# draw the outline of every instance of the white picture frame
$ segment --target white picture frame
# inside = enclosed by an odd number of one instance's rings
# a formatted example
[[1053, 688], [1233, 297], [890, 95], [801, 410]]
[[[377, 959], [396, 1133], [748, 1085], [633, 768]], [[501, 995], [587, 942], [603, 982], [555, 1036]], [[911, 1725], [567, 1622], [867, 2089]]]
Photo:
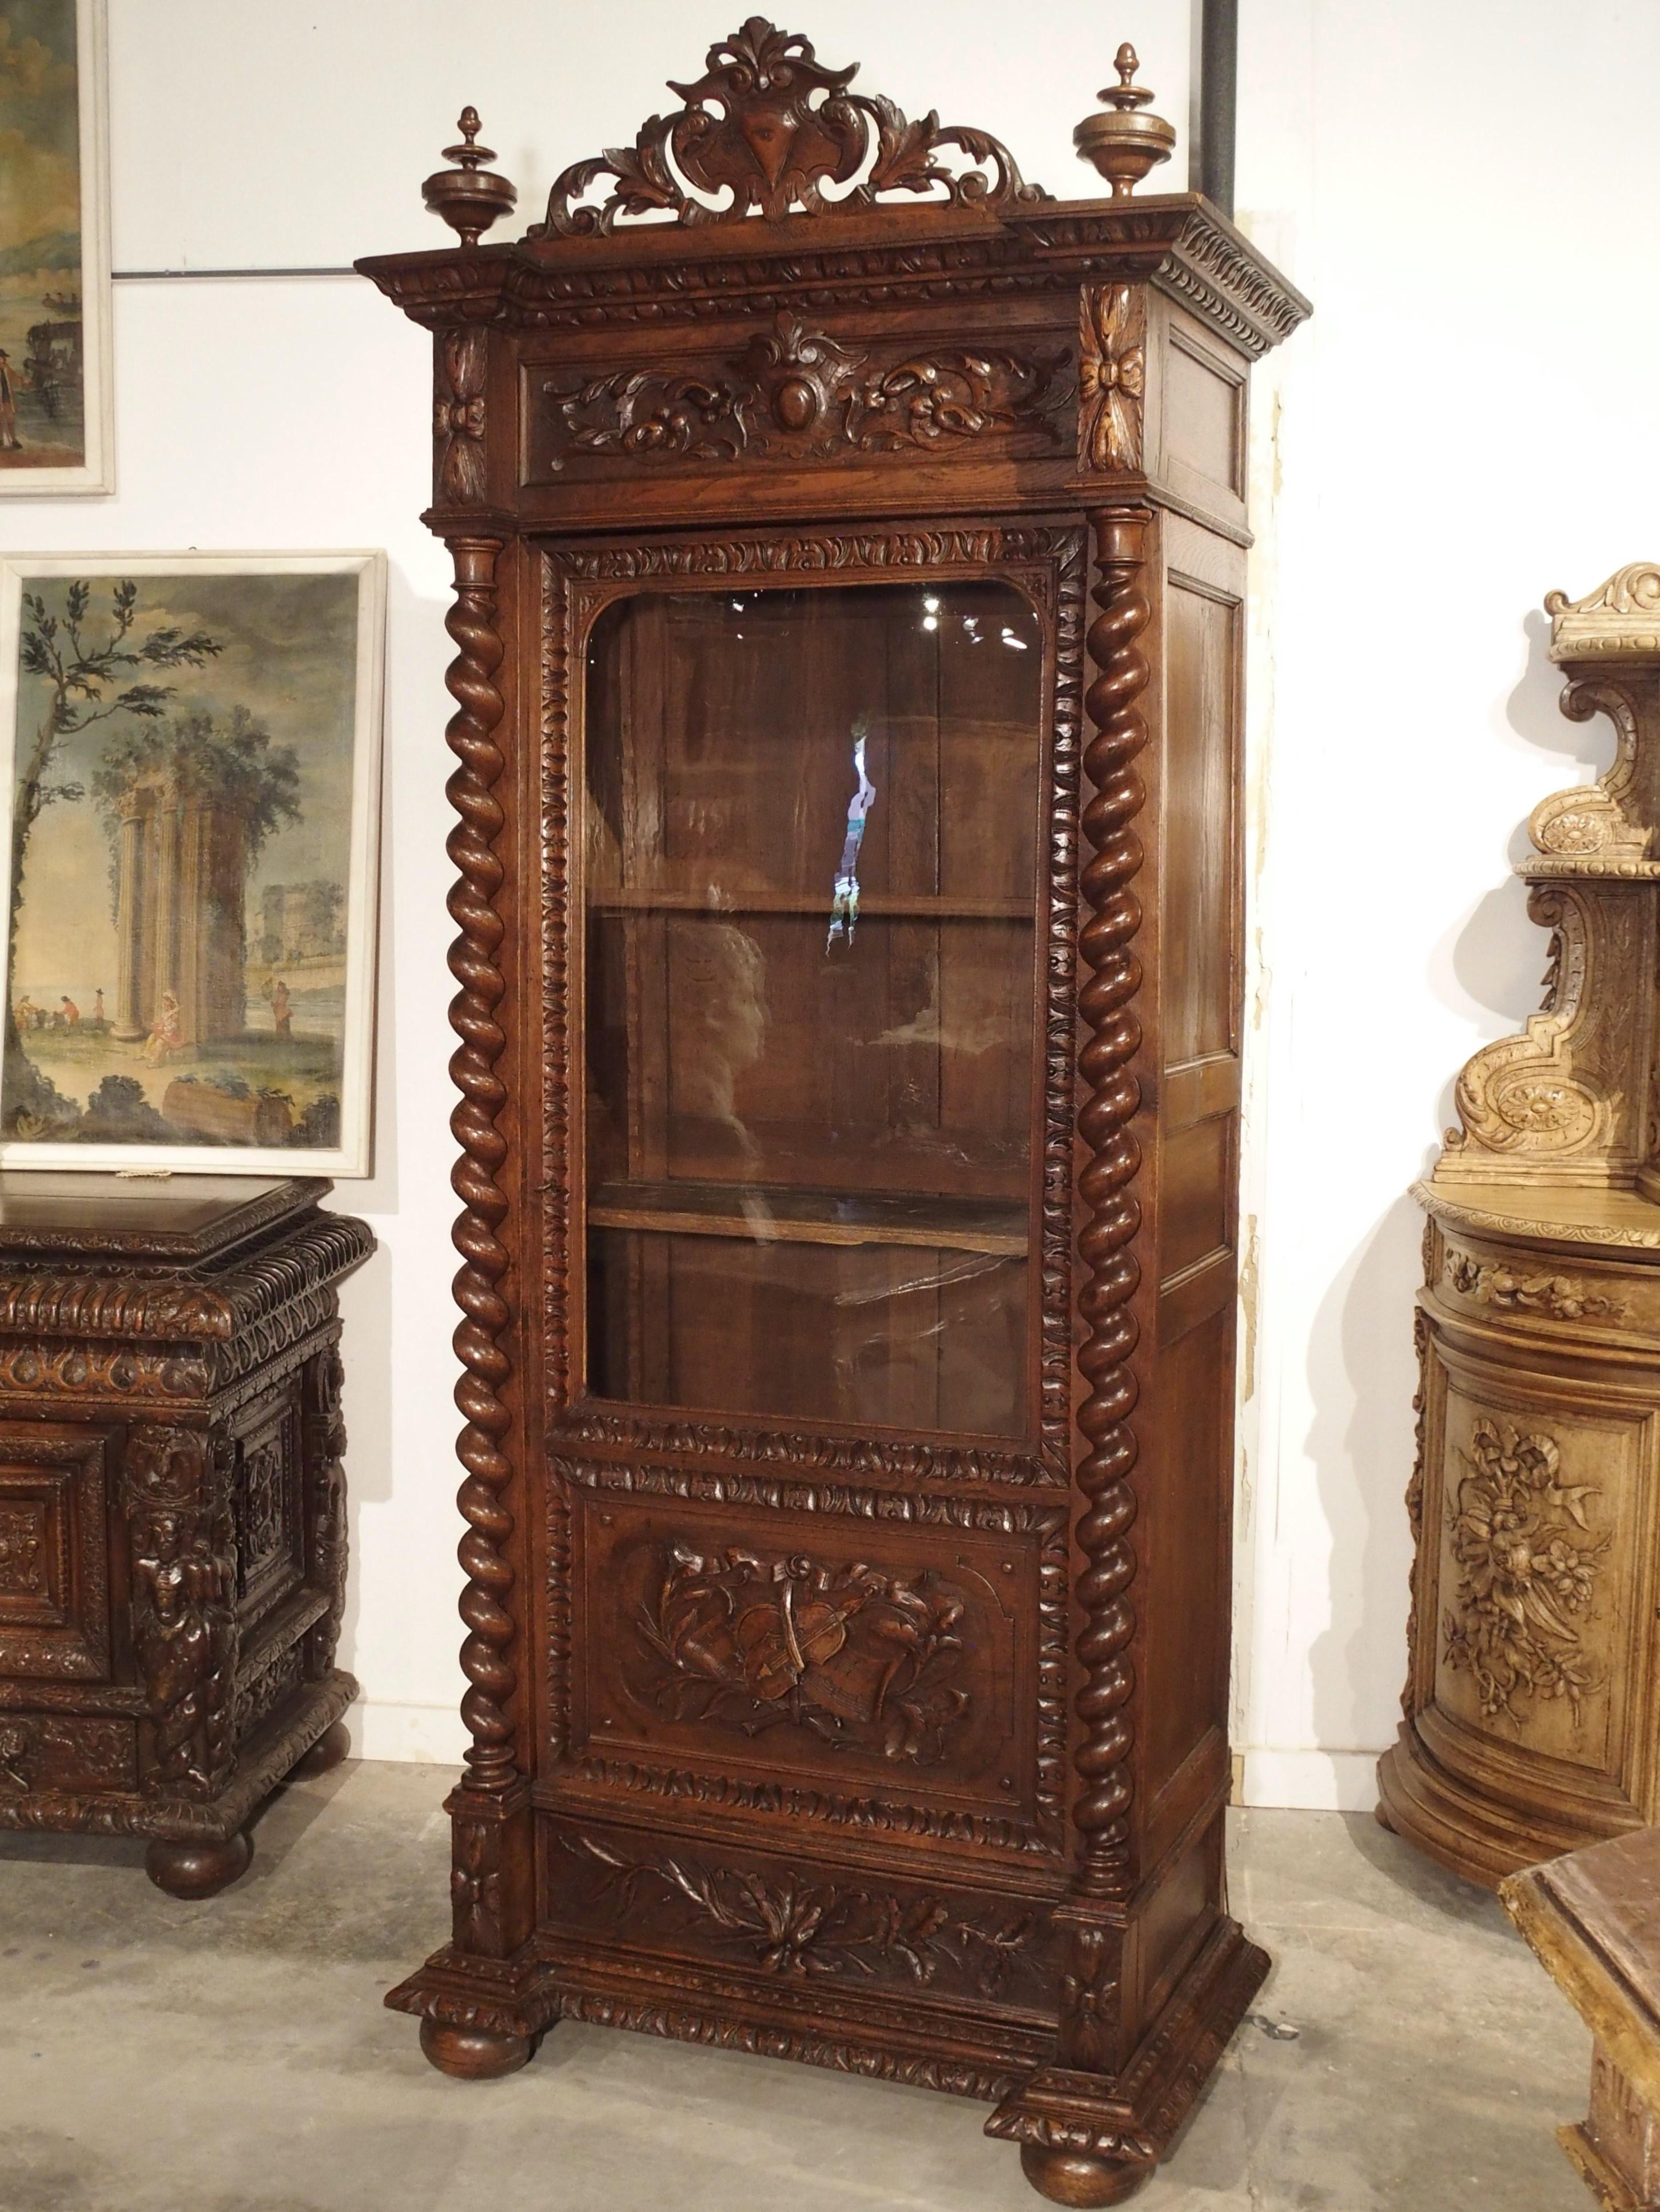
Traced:
[[[0, 850], [8, 855], [8, 904], [21, 854], [22, 892], [7, 936], [0, 1094], [0, 1168], [365, 1177], [371, 1170], [386, 578], [382, 550], [0, 556]], [[103, 653], [121, 620], [118, 593], [131, 591], [131, 619], [116, 646], [126, 656], [87, 694], [27, 661]], [[68, 696], [77, 726], [41, 749], [53, 699]], [[135, 684], [167, 696], [123, 708]], [[68, 643], [73, 586], [87, 593]], [[350, 761], [339, 750], [349, 717]]]
[[[9, 420], [19, 447], [0, 449], [0, 499], [109, 494], [115, 489], [114, 461], [106, 0], [41, 0], [41, 4], [74, 13], [79, 181], [79, 279], [70, 279], [58, 252], [48, 252], [40, 270], [32, 273], [6, 264], [27, 251], [28, 240], [0, 238], [0, 346], [9, 335], [22, 349], [9, 349], [10, 409], [0, 404], [0, 425]], [[67, 315], [54, 320], [52, 308], [65, 305], [45, 276], [48, 262], [53, 275], [77, 283], [80, 337], [81, 459], [40, 465], [28, 459], [31, 442], [51, 437], [53, 422], [46, 409], [60, 406], [64, 349], [72, 346], [75, 325]], [[23, 286], [38, 291], [40, 322], [29, 328]], [[8, 37], [16, 38], [24, 23], [21, 16], [9, 27]], [[7, 124], [7, 100], [0, 95], [0, 126]], [[44, 143], [24, 153], [50, 159]], [[13, 193], [14, 204], [27, 206], [29, 196]]]

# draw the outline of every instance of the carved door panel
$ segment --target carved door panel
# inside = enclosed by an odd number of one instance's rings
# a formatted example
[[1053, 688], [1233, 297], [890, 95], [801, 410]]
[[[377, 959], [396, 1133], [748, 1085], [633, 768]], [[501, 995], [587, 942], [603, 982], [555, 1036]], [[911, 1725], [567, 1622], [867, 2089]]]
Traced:
[[241, 1416], [235, 1435], [236, 1462], [234, 1490], [236, 1531], [238, 1615], [245, 1632], [301, 1584], [305, 1571], [301, 1504], [302, 1461], [301, 1411], [297, 1385], [293, 1381], [258, 1401]]
[[1420, 1593], [1420, 1659], [1433, 1692], [1420, 1723], [1427, 1741], [1450, 1728], [1473, 1749], [1495, 1795], [1512, 1774], [1517, 1804], [1537, 1806], [1542, 1785], [1566, 1803], [1590, 1797], [1638, 1810], [1648, 1798], [1653, 1761], [1641, 1715], [1654, 1638], [1655, 1416], [1611, 1392], [1555, 1384], [1548, 1407], [1486, 1365], [1444, 1364], [1438, 1348], [1432, 1353], [1426, 1528], [1439, 1533]]
[[111, 1448], [119, 1430], [23, 1420], [0, 1420], [0, 1675], [49, 1680], [109, 1680], [112, 1662], [108, 1564], [107, 1495]]
[[1063, 1506], [928, 1501], [830, 1486], [763, 1485], [735, 1478], [708, 1486], [672, 1469], [556, 1462], [576, 1636], [557, 1638], [556, 1731], [581, 1786], [614, 1791], [637, 1808], [642, 1792], [730, 1808], [748, 1831], [757, 1815], [787, 1814], [841, 1828], [1052, 1856], [1061, 1846], [1067, 1516]]

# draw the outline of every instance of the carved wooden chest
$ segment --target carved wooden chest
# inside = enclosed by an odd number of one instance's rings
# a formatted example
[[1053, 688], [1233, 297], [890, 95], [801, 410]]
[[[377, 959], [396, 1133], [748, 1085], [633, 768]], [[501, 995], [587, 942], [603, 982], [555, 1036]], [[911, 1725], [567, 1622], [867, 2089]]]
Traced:
[[345, 1750], [340, 1720], [356, 1685], [333, 1664], [346, 1587], [346, 1522], [337, 1283], [373, 1249], [362, 1222], [319, 1208], [327, 1182], [202, 1177], [127, 1182], [99, 1175], [0, 1176], [0, 1826], [148, 1836], [150, 1877], [176, 1896], [209, 1896], [245, 1869], [252, 1850], [243, 1826], [262, 1798], [303, 1759], [326, 1765]]
[[1224, 1907], [1240, 955], [1239, 751], [1247, 370], [1307, 308], [1201, 198], [1125, 197], [1171, 138], [1127, 81], [1084, 134], [1121, 197], [1053, 201], [984, 132], [915, 123], [757, 17], [714, 49], [684, 106], [559, 180], [544, 221], [516, 245], [475, 243], [513, 193], [467, 133], [426, 194], [464, 244], [361, 264], [436, 341], [435, 527], [453, 552], [458, 1085], [468, 1765], [453, 1796], [453, 1942], [389, 2000], [420, 2015], [428, 2056], [454, 2074], [508, 2071], [561, 2016], [610, 2023], [919, 2083], [990, 2101], [1038, 2188], [1073, 2204], [1116, 2202], [1151, 2173], [1266, 1968]]

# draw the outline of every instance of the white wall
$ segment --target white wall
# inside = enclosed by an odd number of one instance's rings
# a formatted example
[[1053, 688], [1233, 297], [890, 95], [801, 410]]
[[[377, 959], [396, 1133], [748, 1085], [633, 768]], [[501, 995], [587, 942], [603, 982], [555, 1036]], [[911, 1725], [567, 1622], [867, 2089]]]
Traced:
[[1251, 1607], [1240, 1675], [1248, 1789], [1258, 1802], [1372, 1803], [1371, 1759], [1398, 1720], [1408, 1547], [1402, 1499], [1411, 1459], [1410, 1311], [1422, 1218], [1404, 1192], [1432, 1158], [1463, 1060], [1537, 1007], [1546, 945], [1509, 870], [1537, 799], [1608, 764], [1611, 732], [1561, 720], [1540, 602], [1557, 585], [1578, 596], [1660, 545], [1660, 300], [1652, 283], [1648, 179], [1660, 13], [1648, 0], [1244, 0], [1239, 204], [1258, 211], [1316, 314], [1285, 350], [1271, 549], [1267, 637], [1252, 678], [1272, 699], [1265, 872], [1257, 905], [1266, 983], [1261, 1044], [1259, 1389], [1250, 1477]]
[[[1253, 1067], [1249, 1203], [1260, 1219], [1255, 1386], [1248, 1398], [1238, 1712], [1250, 1791], [1261, 1802], [1369, 1803], [1369, 1757], [1389, 1736], [1402, 1666], [1415, 1212], [1401, 1194], [1426, 1159], [1461, 1060], [1531, 1009], [1543, 949], [1504, 872], [1517, 823], [1601, 743], [1556, 719], [1535, 606], [1551, 584], [1582, 591], [1657, 545], [1656, 303], [1639, 224], [1660, 15], [1648, 0], [1565, 9], [1553, 0], [1244, 0], [1239, 205], [1318, 310], [1257, 385], [1258, 565], [1252, 703], [1264, 979]], [[117, 283], [117, 495], [0, 505], [0, 532], [13, 549], [386, 546], [392, 571], [377, 1176], [339, 1197], [370, 1219], [381, 1249], [346, 1292], [356, 1564], [344, 1656], [367, 1684], [360, 1742], [372, 1756], [453, 1756], [459, 1747], [456, 1650], [447, 1058], [444, 557], [414, 520], [428, 497], [428, 341], [356, 278], [263, 276]], [[532, 219], [557, 168], [632, 131], [744, 11], [723, 0], [633, 0], [603, 11], [526, 0], [458, 11], [450, 0], [110, 2], [114, 266], [128, 271], [340, 268], [356, 254], [442, 242], [417, 191], [471, 100]], [[1069, 139], [1128, 34], [1166, 114], [1188, 123], [1188, 0], [1049, 4], [1022, 13], [963, 0], [948, 18], [866, 0], [823, 0], [787, 17], [906, 107], [994, 129], [1053, 191], [1089, 191]]]

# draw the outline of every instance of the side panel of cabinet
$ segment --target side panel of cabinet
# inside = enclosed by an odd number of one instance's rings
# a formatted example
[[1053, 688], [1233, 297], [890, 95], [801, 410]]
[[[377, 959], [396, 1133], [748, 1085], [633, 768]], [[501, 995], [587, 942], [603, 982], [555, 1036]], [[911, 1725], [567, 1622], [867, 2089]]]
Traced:
[[[1153, 599], [1159, 681], [1150, 695], [1146, 905], [1144, 1082], [1147, 1279], [1144, 1283], [1137, 1604], [1143, 1688], [1137, 1756], [1143, 1807], [1142, 1869], [1150, 1874], [1181, 1844], [1183, 1861], [1210, 1844], [1191, 1840], [1195, 1824], [1218, 1820], [1226, 1781], [1242, 960], [1241, 755], [1243, 550], [1229, 540], [1180, 518], [1165, 516], [1159, 530], [1162, 558]], [[1193, 1915], [1171, 1911], [1167, 1937], [1150, 1950], [1168, 1953], [1192, 1937]], [[1151, 1986], [1169, 1966], [1168, 1957], [1149, 1954], [1145, 1969]]]

